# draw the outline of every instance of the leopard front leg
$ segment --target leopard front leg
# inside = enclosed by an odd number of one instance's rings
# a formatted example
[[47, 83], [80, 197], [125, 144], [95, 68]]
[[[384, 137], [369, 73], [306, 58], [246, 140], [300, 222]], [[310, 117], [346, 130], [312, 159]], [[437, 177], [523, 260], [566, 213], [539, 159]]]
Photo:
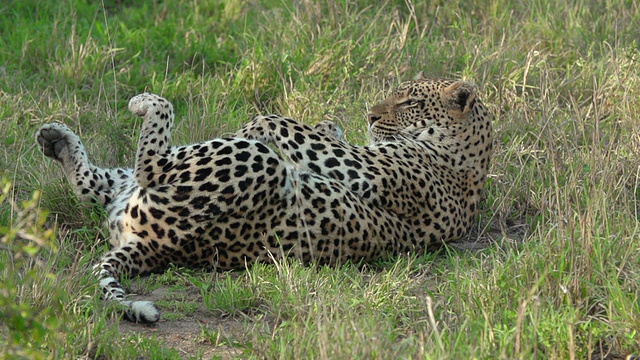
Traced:
[[152, 301], [131, 301], [126, 299], [126, 292], [120, 282], [122, 276], [139, 276], [162, 270], [168, 266], [168, 261], [161, 259], [148, 250], [148, 241], [131, 235], [125, 244], [110, 251], [103, 256], [101, 262], [93, 268], [103, 292], [103, 299], [107, 301], [115, 301], [122, 306], [125, 319], [133, 322], [150, 323], [157, 322], [160, 318], [160, 312]]
[[160, 160], [165, 159], [165, 154], [170, 149], [169, 145], [174, 121], [174, 113], [172, 104], [165, 99], [157, 95], [148, 93], [144, 93], [134, 97], [130, 100], [128, 108], [134, 114], [143, 118], [143, 122], [139, 138], [136, 159], [135, 169], [134, 174], [136, 182], [143, 188], [156, 186], [158, 184], [157, 180], [170, 166], [164, 163], [158, 163]]

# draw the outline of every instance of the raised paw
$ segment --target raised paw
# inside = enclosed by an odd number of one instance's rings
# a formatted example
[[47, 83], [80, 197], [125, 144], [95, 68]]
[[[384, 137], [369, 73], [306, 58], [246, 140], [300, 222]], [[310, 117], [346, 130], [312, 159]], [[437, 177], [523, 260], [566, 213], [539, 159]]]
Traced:
[[35, 137], [35, 139], [44, 155], [59, 161], [63, 160], [61, 156], [62, 151], [74, 145], [79, 144], [79, 139], [76, 134], [63, 124], [57, 123], [50, 123], [42, 126], [37, 132]]
[[323, 134], [334, 138], [340, 141], [344, 141], [344, 134], [342, 130], [335, 122], [328, 120], [323, 120], [315, 125], [315, 129], [319, 131]]
[[143, 117], [148, 113], [150, 109], [155, 109], [155, 115], [161, 116], [164, 120], [163, 114], [169, 115], [172, 111], [172, 105], [165, 99], [157, 95], [149, 93], [143, 93], [133, 97], [130, 101], [128, 107], [130, 111], [134, 114], [138, 116]]

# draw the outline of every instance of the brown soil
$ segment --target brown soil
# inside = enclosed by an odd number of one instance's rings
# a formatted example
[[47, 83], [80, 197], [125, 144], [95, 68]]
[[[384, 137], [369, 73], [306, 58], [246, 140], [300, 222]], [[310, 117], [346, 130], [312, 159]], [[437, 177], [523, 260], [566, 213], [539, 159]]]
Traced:
[[[144, 335], [154, 336], [168, 348], [172, 348], [178, 351], [185, 359], [199, 354], [204, 359], [232, 359], [242, 355], [242, 350], [228, 345], [230, 341], [242, 341], [245, 336], [246, 323], [241, 319], [228, 316], [216, 316], [205, 309], [204, 304], [200, 308], [188, 316], [174, 320], [161, 319], [158, 323], [151, 325], [136, 324], [122, 320], [118, 327], [119, 332], [123, 334], [134, 332]], [[164, 286], [142, 296], [130, 296], [130, 300], [148, 300], [156, 302], [167, 298], [170, 294], [167, 287]], [[203, 302], [198, 292], [189, 291], [184, 301], [192, 301], [197, 300], [198, 304]], [[211, 339], [203, 334], [203, 328], [219, 333], [218, 339]]]

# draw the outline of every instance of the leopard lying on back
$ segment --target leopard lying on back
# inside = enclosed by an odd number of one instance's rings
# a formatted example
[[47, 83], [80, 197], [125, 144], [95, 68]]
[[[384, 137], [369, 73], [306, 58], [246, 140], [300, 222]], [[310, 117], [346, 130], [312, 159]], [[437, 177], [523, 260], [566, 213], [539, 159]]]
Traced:
[[403, 83], [385, 100], [371, 108], [368, 116], [370, 144], [366, 146], [351, 145], [344, 141], [341, 130], [331, 122], [323, 122], [314, 128], [291, 119], [274, 115], [256, 117], [231, 137], [185, 146], [170, 147], [174, 115], [172, 104], [159, 96], [145, 93], [130, 99], [129, 110], [143, 119], [134, 169], [104, 169], [90, 163], [79, 137], [63, 124], [53, 123], [42, 126], [35, 137], [44, 154], [60, 162], [67, 178], [81, 201], [93, 201], [105, 207], [109, 217], [110, 241], [114, 248], [103, 256], [95, 269], [106, 298], [124, 304], [126, 317], [131, 321], [154, 322], [161, 316], [153, 303], [145, 301], [127, 301], [119, 280], [121, 276], [134, 276], [164, 271], [169, 264], [225, 270], [245, 267], [256, 262], [269, 262], [282, 257], [298, 258], [306, 263], [333, 264], [348, 261], [367, 261], [425, 249], [461, 237], [471, 226], [482, 196], [491, 154], [491, 116], [478, 98], [476, 85], [465, 81], [420, 79]]

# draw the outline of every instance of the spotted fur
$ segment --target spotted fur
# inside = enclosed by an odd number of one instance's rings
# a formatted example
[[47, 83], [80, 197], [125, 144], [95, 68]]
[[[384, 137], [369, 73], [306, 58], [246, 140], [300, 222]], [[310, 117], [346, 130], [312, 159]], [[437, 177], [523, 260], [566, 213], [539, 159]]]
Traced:
[[256, 117], [233, 136], [186, 146], [170, 146], [174, 115], [172, 104], [159, 96], [145, 93], [131, 99], [128, 110], [143, 119], [134, 169], [103, 169], [91, 164], [77, 135], [64, 125], [53, 123], [42, 126], [35, 137], [44, 155], [60, 162], [80, 201], [94, 201], [107, 210], [112, 250], [105, 254], [95, 268], [105, 298], [122, 303], [129, 321], [157, 322], [161, 314], [152, 302], [128, 301], [119, 280], [123, 276], [137, 276], [165, 270], [169, 264], [224, 270], [242, 268], [257, 262], [268, 262], [285, 257], [297, 258], [306, 263], [335, 264], [349, 260], [366, 261], [424, 249], [462, 236], [469, 228], [478, 209], [491, 155], [491, 117], [477, 97], [475, 85], [461, 81], [419, 79], [402, 84], [385, 100], [372, 108], [369, 117], [370, 144], [366, 146], [351, 145], [344, 141], [342, 131], [331, 122], [323, 122], [314, 128], [284, 117], [273, 115]]

